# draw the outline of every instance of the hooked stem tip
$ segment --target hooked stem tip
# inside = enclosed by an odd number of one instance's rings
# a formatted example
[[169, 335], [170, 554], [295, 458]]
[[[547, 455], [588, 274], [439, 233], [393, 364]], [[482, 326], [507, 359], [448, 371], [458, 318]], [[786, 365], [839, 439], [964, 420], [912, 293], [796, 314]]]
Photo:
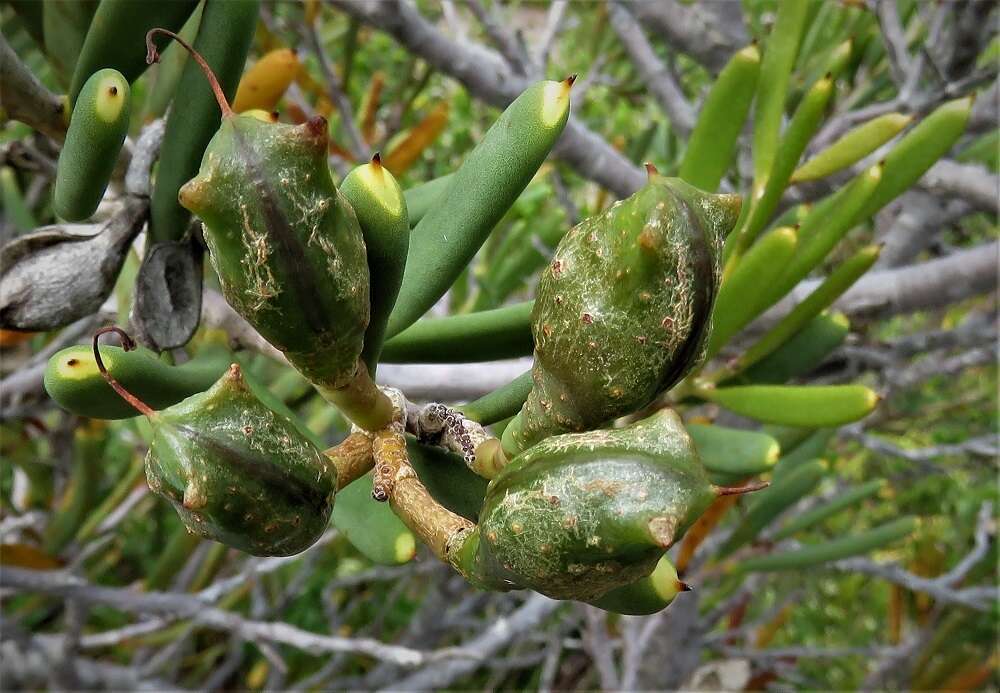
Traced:
[[146, 35], [147, 56], [146, 61], [148, 65], [159, 61], [160, 55], [153, 41], [154, 34], [165, 34], [176, 41], [189, 52], [205, 74], [211, 89], [219, 105], [223, 118], [235, 115], [214, 72], [202, 56], [186, 41], [175, 33], [163, 28], [158, 27], [150, 30]]
[[147, 417], [156, 416], [156, 411], [137, 397], [124, 388], [108, 371], [102, 359], [98, 346], [100, 336], [109, 333], [114, 333], [118, 335], [121, 341], [122, 347], [125, 351], [132, 351], [136, 346], [134, 340], [123, 330], [115, 325], [104, 327], [95, 332], [93, 339], [93, 352], [97, 366], [102, 376], [112, 389], [135, 409]]

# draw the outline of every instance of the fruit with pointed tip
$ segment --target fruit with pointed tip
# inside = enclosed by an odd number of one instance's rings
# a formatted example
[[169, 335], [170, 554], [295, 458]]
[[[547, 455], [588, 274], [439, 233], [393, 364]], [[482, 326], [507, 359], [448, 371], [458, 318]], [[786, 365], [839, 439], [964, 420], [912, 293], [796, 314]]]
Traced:
[[490, 483], [477, 526], [454, 551], [452, 563], [475, 584], [494, 589], [529, 588], [556, 599], [596, 600], [611, 591], [649, 576], [662, 556], [719, 495], [749, 491], [757, 488], [725, 489], [711, 486], [693, 443], [676, 413], [668, 409], [622, 429], [607, 429], [550, 437], [516, 457]]
[[739, 196], [707, 194], [677, 179], [664, 178], [651, 167], [648, 183], [638, 193], [574, 227], [560, 242], [553, 259], [542, 275], [532, 316], [535, 351], [532, 394], [503, 434], [503, 450], [509, 458], [550, 435], [591, 429], [617, 417], [634, 412], [674, 385], [702, 360], [711, 326], [711, 315], [720, 280], [720, 255], [725, 234], [734, 226], [741, 205]]

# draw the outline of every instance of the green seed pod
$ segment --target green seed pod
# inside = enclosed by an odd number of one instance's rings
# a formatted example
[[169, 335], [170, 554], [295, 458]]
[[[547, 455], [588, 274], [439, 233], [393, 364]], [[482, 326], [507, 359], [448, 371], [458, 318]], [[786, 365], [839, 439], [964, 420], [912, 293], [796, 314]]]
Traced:
[[[179, 366], [171, 366], [158, 359], [154, 353], [140, 346], [129, 350], [111, 346], [100, 346], [100, 353], [107, 369], [125, 388], [156, 409], [168, 407], [187, 397], [210, 388], [225, 371], [231, 361], [231, 355], [225, 349], [206, 349], [191, 360]], [[44, 386], [50, 397], [63, 408], [78, 415], [101, 419], [121, 419], [135, 417], [140, 413], [116, 394], [101, 375], [91, 349], [87, 346], [79, 345], [61, 350], [50, 358], [44, 374]]]
[[255, 397], [243, 379], [239, 366], [234, 363], [212, 388], [159, 412], [144, 410], [154, 428], [146, 463], [146, 476], [151, 489], [171, 502], [189, 531], [255, 555], [290, 555], [300, 552], [316, 541], [328, 525], [337, 483], [336, 467], [289, 421], [271, 411]]
[[235, 115], [217, 80], [201, 56], [173, 33], [158, 29], [147, 36], [150, 61], [158, 57], [151, 35], [165, 32], [190, 50], [209, 82], [223, 116], [219, 130], [208, 144], [198, 175], [181, 187], [178, 197], [182, 206], [199, 216], [205, 224], [205, 239], [226, 300], [267, 340], [286, 355], [290, 363], [357, 424], [373, 430], [386, 426], [392, 415], [392, 404], [375, 386], [360, 358], [369, 321], [369, 273], [363, 236], [352, 207], [334, 185], [327, 162], [329, 139], [327, 122], [318, 116], [299, 126], [269, 122], [255, 114]]
[[535, 349], [534, 386], [526, 404], [503, 434], [503, 448], [509, 457], [553, 434], [586, 430], [640, 408], [684, 377], [703, 358], [720, 277], [720, 256], [724, 236], [734, 225], [741, 204], [738, 196], [706, 194], [677, 179], [663, 178], [650, 167], [650, 180], [638, 193], [574, 227], [559, 244], [554, 258], [542, 275], [532, 316]]
[[144, 72], [147, 66], [144, 59], [144, 39], [146, 32], [159, 25], [171, 30], [180, 29], [197, 4], [199, 0], [171, 0], [167, 2], [137, 2], [133, 0], [101, 0], [93, 17], [74, 69], [69, 94], [70, 103], [74, 105], [85, 82], [93, 72], [102, 68], [113, 68], [121, 72], [128, 82], [132, 82]]
[[626, 615], [647, 615], [659, 612], [670, 605], [679, 593], [692, 589], [687, 584], [679, 580], [676, 570], [668, 558], [663, 556], [652, 573], [634, 583], [614, 589], [590, 603], [606, 611]]
[[109, 182], [128, 128], [130, 113], [130, 89], [127, 80], [115, 69], [105, 69], [95, 72], [84, 84], [73, 112], [66, 138], [59, 159], [53, 201], [54, 210], [61, 217], [70, 221], [84, 220], [93, 214], [101, 200]]
[[353, 169], [342, 182], [340, 190], [353, 207], [363, 234], [371, 283], [371, 295], [370, 320], [364, 336], [364, 347], [362, 355], [370, 373], [374, 375], [384, 341], [386, 324], [400, 289], [408, 250], [410, 230], [406, 203], [401, 189], [392, 173], [382, 165], [377, 152], [371, 162]]
[[309, 380], [335, 389], [348, 383], [355, 374], [369, 318], [369, 277], [363, 236], [349, 205], [333, 184], [326, 161], [328, 141], [326, 122], [321, 117], [300, 126], [267, 123], [250, 116], [228, 115], [207, 149], [199, 174], [180, 189], [180, 202], [206, 222], [205, 236], [226, 300], [270, 342]]
[[475, 581], [498, 589], [529, 588], [557, 599], [593, 600], [650, 574], [661, 557], [721, 492], [710, 484], [692, 441], [675, 412], [665, 409], [649, 418], [622, 429], [592, 431], [551, 437], [514, 458], [489, 485], [478, 527], [460, 551], [465, 574]]

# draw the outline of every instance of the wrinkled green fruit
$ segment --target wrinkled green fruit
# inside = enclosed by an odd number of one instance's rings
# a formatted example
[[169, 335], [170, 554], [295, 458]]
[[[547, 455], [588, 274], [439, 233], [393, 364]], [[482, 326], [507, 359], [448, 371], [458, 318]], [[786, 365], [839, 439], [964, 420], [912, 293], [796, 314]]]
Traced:
[[205, 238], [227, 301], [308, 379], [334, 389], [347, 384], [355, 374], [369, 318], [369, 276], [363, 237], [353, 210], [334, 185], [327, 163], [328, 137], [326, 121], [318, 117], [298, 126], [268, 122], [251, 115], [226, 116], [207, 148], [198, 175], [180, 189], [179, 202], [206, 222]]
[[625, 428], [556, 436], [539, 443], [511, 461], [490, 484], [480, 516], [480, 523], [459, 551], [463, 571], [474, 582], [493, 589], [529, 588], [556, 599], [595, 600], [613, 590], [649, 576], [665, 552], [717, 497], [689, 436], [674, 411], [665, 410]]
[[532, 391], [523, 409], [503, 434], [503, 449], [510, 457], [551, 435], [591, 429], [642, 407], [678, 382], [703, 359], [720, 279], [720, 259], [724, 238], [736, 222], [740, 207], [739, 196], [707, 194], [677, 179], [664, 178], [652, 170], [647, 184], [633, 196], [580, 223], [562, 239], [551, 262], [541, 276], [531, 323], [535, 346]]
[[335, 467], [289, 420], [271, 411], [252, 394], [235, 363], [212, 387], [150, 417], [154, 431], [146, 461], [146, 473], [150, 489], [171, 501], [189, 531], [255, 555], [290, 555], [303, 551], [317, 540], [328, 525], [338, 480]]

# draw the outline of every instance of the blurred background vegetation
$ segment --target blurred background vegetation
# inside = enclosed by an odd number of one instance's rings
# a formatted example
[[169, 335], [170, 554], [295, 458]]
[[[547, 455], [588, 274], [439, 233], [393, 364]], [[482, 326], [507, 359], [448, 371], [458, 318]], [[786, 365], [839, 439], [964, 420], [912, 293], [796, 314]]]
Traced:
[[[8, 687], [372, 688], [551, 689], [718, 687], [729, 689], [886, 687], [971, 690], [997, 687], [996, 533], [998, 424], [995, 279], [987, 290], [906, 314], [852, 316], [848, 339], [800, 380], [814, 383], [865, 382], [884, 396], [871, 418], [835, 433], [812, 452], [837, 470], [733, 560], [772, 549], [781, 524], [850, 487], [884, 478], [878, 493], [796, 535], [796, 542], [821, 543], [908, 515], [923, 518], [916, 533], [869, 558], [902, 572], [857, 572], [848, 567], [739, 575], [711, 553], [740, 521], [748, 499], [727, 515], [692, 565], [694, 592], [654, 617], [620, 617], [525, 595], [478, 593], [421, 549], [411, 563], [376, 565], [333, 528], [307, 553], [287, 559], [257, 559], [187, 535], [170, 506], [148, 493], [141, 465], [150, 430], [144, 419], [92, 422], [61, 411], [40, 390], [39, 365], [60, 346], [85, 341], [100, 321], [127, 321], [140, 257], [132, 250], [111, 299], [94, 319], [53, 333], [2, 333], [1, 565], [72, 576], [38, 592], [3, 585], [0, 669]], [[500, 113], [455, 79], [339, 3], [265, 1], [248, 66], [275, 49], [293, 48], [301, 66], [277, 106], [282, 121], [295, 122], [317, 112], [328, 117], [335, 143], [330, 165], [341, 175], [378, 149], [405, 189], [453, 171]], [[852, 62], [840, 78], [831, 121], [886, 103], [921, 116], [945, 99], [978, 92], [972, 122], [948, 159], [981, 186], [997, 183], [997, 10], [992, 2], [893, 2], [906, 56], [927, 63], [913, 85], [899, 83], [899, 49], [887, 37], [885, 2], [810, 0], [810, 20], [790, 86], [789, 113], [837, 43], [853, 38]], [[651, 160], [666, 174], [677, 173], [688, 136], [670, 122], [611, 20], [609, 2], [485, 2], [482, 6], [421, 0], [416, 4], [423, 18], [460, 46], [497, 49], [482, 13], [532, 54], [547, 44], [545, 76], [581, 75], [573, 94], [573, 115], [636, 165]], [[610, 205], [618, 197], [560, 159], [549, 159], [436, 310], [440, 315], [488, 309], [531, 297], [539, 270], [570, 226]], [[900, 267], [935, 261], [965, 249], [996, 248], [997, 215], [959, 180], [926, 180], [854, 230], [827, 260], [824, 272], [868, 243], [911, 239]], [[720, 48], [691, 53], [637, 5], [626, 6], [645, 30], [648, 44], [696, 109], [727, 57], [754, 39], [765, 44], [776, 9], [772, 0], [688, 3], [668, 0], [661, 7], [711, 22]], [[7, 121], [0, 131], [4, 241], [54, 220], [50, 199], [56, 146], [22, 122]], [[349, 427], [300, 377], [262, 354], [246, 351], [243, 362], [329, 446], [343, 438]], [[4, 39], [48, 88], [61, 94], [66, 85], [13, 2], [0, 3]], [[134, 84], [132, 135], [164, 112], [152, 99], [161, 66]], [[790, 216], [844, 181], [793, 186], [785, 202]], [[746, 192], [752, 179], [748, 141], [721, 188]], [[736, 417], [707, 404], [698, 413], [706, 419], [741, 426]], [[332, 69], [350, 109], [337, 108], [326, 70]], [[192, 344], [211, 341], [213, 326], [205, 325]], [[940, 578], [963, 566], [960, 580]]]

